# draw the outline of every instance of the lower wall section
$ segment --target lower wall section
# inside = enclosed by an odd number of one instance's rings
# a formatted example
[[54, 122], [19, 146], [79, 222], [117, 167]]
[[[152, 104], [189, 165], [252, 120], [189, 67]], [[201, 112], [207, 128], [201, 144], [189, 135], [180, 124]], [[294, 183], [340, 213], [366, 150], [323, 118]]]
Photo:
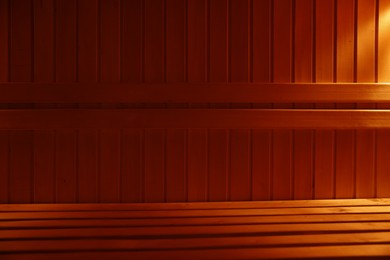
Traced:
[[70, 130], [0, 131], [0, 203], [35, 203], [136, 202], [215, 201], [250, 200], [389, 197], [390, 192], [387, 188], [390, 183], [390, 162], [386, 159], [390, 149], [389, 130], [260, 130], [238, 129], [142, 129], [100, 130], [85, 129], [81, 130]]

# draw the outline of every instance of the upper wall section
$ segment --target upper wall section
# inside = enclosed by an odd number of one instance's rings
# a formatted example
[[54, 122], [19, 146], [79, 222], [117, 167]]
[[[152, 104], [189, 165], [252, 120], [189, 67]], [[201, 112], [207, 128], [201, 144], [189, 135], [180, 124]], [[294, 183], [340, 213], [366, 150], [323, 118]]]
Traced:
[[192, 0], [0, 0], [0, 82], [151, 82], [156, 83], [169, 82], [384, 82], [390, 80], [390, 56], [388, 48], [390, 37], [386, 31], [390, 23], [390, 2], [385, 0]]

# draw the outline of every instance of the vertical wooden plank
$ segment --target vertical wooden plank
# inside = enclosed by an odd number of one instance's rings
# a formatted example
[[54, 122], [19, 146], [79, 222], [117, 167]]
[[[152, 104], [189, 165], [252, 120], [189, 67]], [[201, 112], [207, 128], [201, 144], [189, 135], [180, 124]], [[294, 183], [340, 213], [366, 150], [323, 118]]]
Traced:
[[[100, 76], [101, 82], [120, 82], [120, 0], [100, 0], [100, 13], [101, 17], [100, 26]], [[120, 142], [120, 131], [116, 129], [101, 129], [99, 136], [99, 202], [107, 202], [116, 203], [120, 202]], [[101, 108], [116, 108], [119, 104], [106, 104]]]
[[[18, 1], [10, 1], [11, 18], [10, 30], [11, 28], [10, 65], [10, 78], [12, 82], [31, 82], [33, 77], [32, 72], [32, 44], [32, 5], [31, 1], [16, 0]], [[33, 192], [33, 171], [32, 162], [33, 136], [31, 131], [11, 131], [9, 140], [10, 144], [9, 165], [10, 169], [9, 176], [9, 203], [31, 203]], [[28, 105], [22, 105], [22, 107], [31, 107]]]
[[[55, 39], [55, 78], [57, 82], [76, 82], [77, 78], [77, 61], [76, 50], [77, 46], [76, 37], [76, 32], [77, 10], [76, 1], [72, 0], [57, 0], [55, 8], [55, 19], [56, 23], [55, 32], [56, 32]], [[56, 202], [76, 203], [77, 199], [77, 181], [76, 152], [77, 148], [76, 144], [77, 136], [75, 130], [57, 130], [55, 139], [56, 147], [55, 159], [56, 167]], [[62, 104], [57, 107], [74, 107], [74, 104]]]
[[[382, 83], [386, 82], [390, 82], [390, 51], [388, 47], [390, 42], [390, 36], [388, 32], [388, 28], [390, 24], [390, 2], [385, 0], [379, 0], [378, 46], [378, 82]], [[388, 157], [390, 146], [390, 130], [380, 129], [377, 132], [377, 146], [376, 150], [377, 162], [377, 179], [376, 196], [381, 198], [390, 196], [390, 191], [389, 187], [390, 183], [390, 175], [388, 174], [390, 170], [390, 163]], [[378, 104], [378, 108], [390, 109], [390, 104]]]
[[9, 79], [9, 37], [8, 39], [10, 26], [9, 23], [9, 1], [7, 0], [1, 0], [0, 3], [0, 57], [2, 57], [0, 60], [0, 82], [7, 82]]
[[144, 59], [145, 65], [145, 78], [146, 82], [151, 83], [160, 83], [164, 81], [164, 64], [164, 23], [165, 25], [164, 18], [164, 1], [160, 0], [145, 0], [145, 40], [144, 44], [145, 50], [145, 55]]
[[62, 130], [56, 132], [55, 138], [56, 148], [55, 152], [56, 172], [56, 203], [75, 203], [77, 200], [77, 183], [76, 174], [77, 170], [76, 165], [76, 136], [73, 130]]
[[120, 186], [120, 142], [120, 130], [114, 129], [101, 129], [99, 136], [99, 151], [98, 155], [99, 161], [99, 182], [99, 202], [110, 203], [120, 203]]
[[[145, 3], [145, 17], [144, 46], [145, 82], [150, 83], [164, 83], [166, 79], [165, 57], [166, 55], [165, 50], [166, 8], [166, 2], [159, 0], [147, 0]], [[145, 202], [163, 202], [166, 198], [166, 186], [165, 155], [166, 131], [163, 129], [145, 129], [145, 152], [144, 156], [145, 170], [145, 189]], [[164, 107], [164, 104], [148, 104], [147, 107]]]
[[185, 1], [179, 0], [166, 0], [166, 76], [167, 82], [173, 83], [185, 81], [185, 37], [185, 31], [186, 21], [185, 17], [186, 13], [186, 8]]
[[173, 202], [186, 201], [186, 181], [187, 183], [186, 174], [186, 131], [181, 129], [168, 129], [166, 139], [167, 137], [166, 158], [166, 184], [167, 202]]
[[[356, 77], [358, 82], [375, 82], [375, 72], [376, 64], [375, 60], [376, 38], [376, 1], [362, 0], [357, 2], [358, 6], [357, 21], [357, 73]], [[375, 197], [375, 131], [371, 130], [358, 130], [356, 132], [356, 194], [357, 198], [370, 198]], [[375, 108], [375, 104], [357, 104], [357, 108]]]
[[[9, 0], [0, 0], [0, 57], [2, 57], [0, 60], [0, 82], [9, 82], [9, 32], [10, 27], [9, 22]], [[9, 187], [8, 183], [9, 177], [9, 140], [8, 131], [0, 131], [0, 203], [8, 203], [8, 195]], [[0, 107], [4, 107], [1, 104]]]
[[98, 67], [97, 58], [97, 44], [98, 46], [97, 37], [97, 33], [98, 5], [97, 0], [84, 0], [78, 2], [78, 41], [77, 45], [78, 51], [78, 79], [80, 83], [89, 82], [96, 82], [98, 77], [97, 72], [97, 65]]
[[[34, 1], [34, 57], [39, 57], [34, 60], [34, 78], [35, 82], [54, 82], [54, 1]], [[55, 176], [54, 153], [55, 149], [54, 136], [54, 131], [47, 131], [35, 130], [34, 135], [34, 202], [39, 203], [51, 203], [55, 202]], [[45, 105], [40, 104], [36, 104], [35, 107], [40, 107]]]
[[0, 131], [0, 203], [9, 203], [9, 138], [8, 131]]
[[283, 82], [287, 83], [291, 82], [292, 78], [292, 0], [274, 0], [273, 3], [274, 13], [273, 30], [274, 28], [273, 37], [274, 48], [273, 51], [273, 81], [279, 83]]
[[145, 198], [145, 202], [165, 202], [165, 162], [164, 158], [165, 150], [165, 144], [164, 140], [166, 135], [162, 129], [148, 129], [145, 133]]
[[55, 156], [54, 158], [55, 150], [55, 146], [54, 131], [50, 130], [45, 131], [41, 130], [34, 132], [34, 199], [34, 203], [55, 203]]
[[10, 136], [10, 159], [9, 192], [9, 203], [32, 203], [33, 187], [32, 157], [33, 146], [31, 141], [32, 139], [32, 132], [20, 131], [14, 131]]
[[100, 73], [101, 73], [100, 77], [102, 81], [107, 82], [119, 82], [120, 78], [120, 0], [101, 0], [100, 13], [101, 17], [100, 26], [101, 24], [100, 33]]
[[98, 202], [98, 139], [98, 135], [96, 130], [90, 130], [80, 129], [78, 135], [78, 147], [77, 145], [78, 153], [78, 202], [83, 203], [94, 203]]
[[[166, 0], [166, 81], [170, 83], [185, 82], [186, 78], [186, 41], [185, 31], [186, 27], [186, 2], [181, 0]], [[166, 194], [168, 202], [181, 201], [186, 201], [186, 130], [182, 129], [167, 129], [166, 166]], [[168, 104], [168, 107], [173, 108], [186, 107], [186, 104]]]
[[334, 22], [335, 10], [334, 1], [330, 1], [316, 0], [315, 17], [316, 17], [315, 24], [315, 42], [316, 48], [315, 52], [316, 66], [315, 74], [316, 82], [321, 83], [328, 83], [333, 82], [334, 74], [334, 59], [333, 61], [334, 53]]
[[354, 49], [354, 22], [355, 0], [345, 0], [343, 1], [337, 1], [337, 55], [336, 59], [337, 73], [337, 82], [353, 82], [354, 78]]
[[[292, 78], [292, 1], [274, 0], [274, 12], [273, 53], [273, 78], [274, 82], [291, 82]], [[273, 135], [273, 199], [292, 199], [292, 184], [293, 179], [292, 172], [292, 156], [291, 152], [292, 148], [292, 130], [274, 130]], [[290, 107], [290, 104], [275, 104], [274, 107], [279, 108]]]
[[209, 44], [209, 81], [218, 83], [219, 82], [227, 83], [228, 79], [228, 13], [228, 0], [214, 0], [209, 2], [209, 19], [210, 17], [209, 25], [210, 35]]
[[358, 11], [357, 16], [357, 69], [357, 73], [356, 77], [358, 82], [371, 82], [375, 82], [375, 55], [376, 41], [375, 36], [376, 28], [376, 1], [360, 0], [356, 2]]
[[[355, 8], [355, 1], [353, 0], [337, 1], [337, 55], [336, 60], [337, 72], [337, 82], [354, 82], [355, 47], [354, 26], [355, 22], [354, 18]], [[335, 194], [336, 198], [355, 198], [355, 181], [355, 131], [351, 130], [336, 130], [335, 163]], [[336, 108], [354, 108], [354, 104], [338, 104]]]
[[56, 45], [55, 49], [56, 55], [56, 62], [55, 66], [56, 70], [56, 82], [76, 82], [76, 16], [76, 4], [75, 0], [56, 0], [56, 14], [55, 12], [56, 20], [56, 41], [55, 39]]
[[143, 139], [142, 130], [133, 130], [125, 129], [122, 136], [121, 143], [122, 150], [121, 151], [121, 166], [122, 170], [121, 175], [121, 193], [122, 202], [128, 203], [133, 202], [143, 202], [143, 189], [144, 185], [143, 180], [143, 160], [142, 153], [143, 145], [142, 141]]
[[250, 130], [243, 129], [241, 130], [231, 130], [230, 137], [230, 200], [243, 201], [247, 200], [251, 200], [251, 180], [250, 157]]
[[54, 2], [49, 0], [41, 0], [43, 1], [34, 0], [34, 57], [38, 57], [34, 59], [34, 80], [37, 82], [52, 82], [54, 77], [54, 32]]
[[142, 0], [136, 0], [134, 1], [122, 1], [121, 5], [122, 19], [122, 30], [121, 35], [122, 39], [121, 58], [121, 72], [122, 70], [121, 79], [123, 82], [127, 82], [140, 83], [142, 80], [142, 74], [143, 70], [142, 65], [142, 52], [143, 44], [142, 39], [143, 35], [142, 30], [143, 25], [142, 22], [143, 17]]
[[[249, 69], [250, 41], [250, 23], [249, 11], [250, 5], [249, 1], [235, 0], [231, 0], [229, 8], [230, 17], [229, 40], [230, 45], [229, 50], [230, 57], [229, 66], [229, 74], [231, 83], [245, 82], [249, 82], [249, 77], [250, 73]], [[250, 158], [250, 130], [240, 130], [232, 129], [230, 132], [230, 200], [251, 200], [251, 181]], [[246, 107], [251, 104], [232, 104], [233, 108], [237, 107], [241, 108]]]
[[[122, 27], [121, 36], [122, 40], [121, 55], [121, 81], [128, 83], [141, 83], [143, 79], [143, 62], [142, 58], [143, 48], [143, 34], [142, 30], [143, 26], [143, 15], [142, 0], [135, 1], [121, 1], [122, 23]], [[122, 202], [143, 202], [143, 157], [142, 159], [143, 139], [142, 130], [125, 129], [122, 133], [121, 150], [121, 194]]]
[[269, 130], [253, 130], [252, 137], [252, 200], [270, 200], [272, 197], [272, 180], [273, 182], [272, 173], [272, 132]]
[[[135, 1], [122, 1], [121, 5], [122, 19], [122, 30], [121, 35], [122, 39], [121, 58], [121, 78], [122, 82], [141, 83], [143, 79], [143, 62], [142, 58], [143, 48], [143, 34], [142, 30], [143, 26], [143, 15], [142, 0]], [[143, 139], [142, 130], [125, 129], [122, 133], [121, 150], [121, 193], [122, 202], [143, 202], [143, 189], [144, 185], [143, 180], [143, 159], [142, 154], [143, 150]]]
[[[98, 77], [97, 72], [98, 59], [97, 54], [97, 47], [98, 43], [97, 38], [97, 21], [98, 7], [97, 0], [78, 1], [78, 41], [77, 45], [78, 51], [78, 82], [83, 83], [92, 83], [96, 82]], [[85, 203], [94, 203], [98, 201], [98, 179], [98, 170], [97, 161], [98, 155], [97, 151], [98, 147], [97, 142], [97, 130], [83, 129], [79, 129], [78, 134], [78, 202]], [[79, 104], [80, 108], [96, 107], [96, 104]]]
[[188, 188], [187, 193], [187, 200], [191, 202], [196, 201], [208, 201], [208, 173], [207, 169], [208, 161], [208, 156], [207, 149], [208, 139], [207, 130], [203, 129], [188, 129], [188, 179], [187, 184]]
[[249, 82], [249, 56], [250, 48], [249, 41], [250, 37], [249, 26], [249, 1], [245, 0], [230, 0], [230, 18], [230, 26], [229, 30], [230, 32], [229, 39], [230, 45], [229, 49], [230, 53], [230, 60], [229, 62], [231, 82]]
[[[188, 80], [190, 83], [195, 82], [206, 82], [208, 75], [208, 54], [207, 49], [208, 38], [207, 36], [208, 32], [207, 28], [208, 22], [207, 18], [208, 8], [208, 2], [205, 0], [188, 0], [187, 11], [188, 18], [187, 37], [188, 44], [187, 47], [187, 60]], [[207, 130], [203, 129], [189, 129], [188, 134], [187, 157], [188, 155], [187, 186], [187, 201], [207, 201], [208, 199], [208, 139]], [[190, 107], [203, 107], [206, 105], [190, 104]]]
[[[295, 29], [294, 33], [295, 47], [294, 62], [295, 82], [308, 83], [313, 82], [313, 37], [314, 31], [313, 22], [314, 2], [310, 0], [295, 0]], [[294, 163], [294, 199], [313, 199], [313, 130], [294, 130]], [[313, 108], [313, 104], [295, 104], [295, 108]]]
[[[271, 14], [271, 0], [254, 0], [252, 7], [252, 59], [251, 63], [252, 77], [252, 81], [256, 83], [266, 83], [271, 81], [271, 58], [272, 54], [271, 37], [272, 26], [271, 18], [273, 17]], [[271, 152], [272, 136], [270, 130], [252, 130], [252, 200], [270, 200], [272, 191], [272, 172], [271, 174], [272, 168], [271, 162], [272, 158]], [[273, 104], [253, 104], [253, 108], [271, 108]]]
[[188, 29], [187, 33], [188, 41], [188, 80], [190, 83], [195, 82], [203, 82], [207, 81], [207, 74], [206, 76], [207, 68], [207, 27], [207, 11], [206, 13], [207, 4], [206, 0], [188, 0], [187, 14], [188, 16]]
[[210, 201], [226, 201], [229, 199], [228, 184], [228, 173], [229, 169], [228, 165], [229, 155], [229, 146], [228, 148], [229, 136], [227, 130], [223, 129], [210, 129], [208, 134], [209, 150], [209, 165], [208, 163], [209, 181], [208, 192]]
[[295, 14], [294, 43], [295, 47], [294, 54], [294, 62], [295, 82], [306, 83], [312, 82], [313, 78], [313, 42], [314, 26], [313, 22], [314, 8], [314, 2], [310, 0], [295, 0]]
[[[334, 74], [334, 14], [334, 1], [330, 1], [316, 0], [315, 21], [315, 43], [316, 47], [315, 52], [315, 78], [317, 83], [326, 83], [333, 82]], [[320, 199], [333, 198], [334, 190], [334, 131], [330, 130], [315, 130], [315, 152], [314, 167], [314, 199]], [[331, 104], [318, 104], [315, 108], [330, 108], [335, 107]]]
[[[215, 83], [228, 83], [228, 49], [229, 44], [228, 35], [228, 0], [208, 1], [209, 34], [208, 81]], [[229, 155], [229, 140], [228, 129], [210, 129], [208, 132], [208, 193], [210, 201], [225, 201], [229, 199], [229, 169], [228, 165]], [[210, 108], [216, 108], [229, 107], [229, 104], [216, 104], [209, 104]]]
[[252, 13], [252, 62], [253, 82], [270, 82], [271, 78], [271, 27], [271, 0], [253, 0]]
[[11, 81], [16, 82], [31, 82], [33, 76], [32, 73], [32, 19], [32, 6], [31, 1], [27, 0], [18, 0], [14, 1], [10, 1], [11, 17], [11, 22], [10, 26], [11, 34], [11, 44], [10, 48], [11, 62], [10, 67], [11, 77]]

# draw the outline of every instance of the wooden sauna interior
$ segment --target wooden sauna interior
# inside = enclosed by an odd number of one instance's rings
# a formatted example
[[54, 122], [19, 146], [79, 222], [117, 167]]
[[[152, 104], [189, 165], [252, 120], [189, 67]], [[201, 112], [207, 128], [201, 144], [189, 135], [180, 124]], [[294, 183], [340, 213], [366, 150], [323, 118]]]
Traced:
[[[1, 0], [0, 76], [3, 93], [18, 83], [32, 83], [31, 88], [45, 83], [55, 88], [57, 84], [78, 84], [78, 88], [103, 83], [119, 83], [137, 88], [150, 85], [180, 84], [203, 83], [245, 84], [258, 83], [315, 83], [348, 83], [373, 83], [390, 81], [390, 61], [387, 22], [390, 26], [390, 1], [277, 0], [273, 1], [214, 0], [208, 1], [197, 0], [97, 1], [80, 0], [46, 1]], [[21, 130], [5, 130], [0, 132], [0, 202], [5, 203], [159, 202], [348, 198], [388, 197], [390, 193], [390, 159], [390, 134], [387, 130], [369, 131], [339, 130], [335, 131], [230, 129], [199, 129], [193, 125], [186, 129], [111, 129]], [[198, 99], [196, 103], [146, 103], [140, 98], [139, 102], [126, 103], [125, 98], [119, 103], [62, 103], [59, 96], [56, 103], [14, 103], [2, 97], [2, 108], [42, 108], [113, 108], [142, 107], [153, 108], [157, 112], [166, 108], [352, 108], [387, 108], [384, 103], [326, 103], [205, 103]], [[30, 93], [20, 92], [21, 100], [28, 101]]]
[[[334, 205], [377, 205], [385, 223], [389, 219], [390, 175], [390, 85], [390, 0], [0, 0], [0, 221], [0, 259], [20, 259], [16, 249], [9, 254], [1, 232], [8, 231], [9, 211], [84, 211], [101, 204], [105, 210], [145, 209], [170, 209], [171, 205], [206, 208], [230, 208], [272, 207], [281, 201], [302, 207], [318, 202], [318, 208]], [[43, 250], [29, 259], [51, 259]], [[381, 244], [388, 252], [378, 256], [390, 256], [390, 239]], [[137, 258], [160, 259], [158, 253]], [[389, 231], [381, 237], [390, 237], [390, 228], [386, 226], [382, 231]]]

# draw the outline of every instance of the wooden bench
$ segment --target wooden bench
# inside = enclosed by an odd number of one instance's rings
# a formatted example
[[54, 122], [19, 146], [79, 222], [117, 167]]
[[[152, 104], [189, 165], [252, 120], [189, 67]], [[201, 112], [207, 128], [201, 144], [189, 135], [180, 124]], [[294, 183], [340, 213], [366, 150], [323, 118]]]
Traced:
[[390, 199], [356, 199], [350, 200], [269, 201], [265, 202], [152, 203], [138, 204], [16, 204], [0, 205], [0, 259], [149, 259], [290, 259], [339, 258], [388, 259], [390, 255]]

